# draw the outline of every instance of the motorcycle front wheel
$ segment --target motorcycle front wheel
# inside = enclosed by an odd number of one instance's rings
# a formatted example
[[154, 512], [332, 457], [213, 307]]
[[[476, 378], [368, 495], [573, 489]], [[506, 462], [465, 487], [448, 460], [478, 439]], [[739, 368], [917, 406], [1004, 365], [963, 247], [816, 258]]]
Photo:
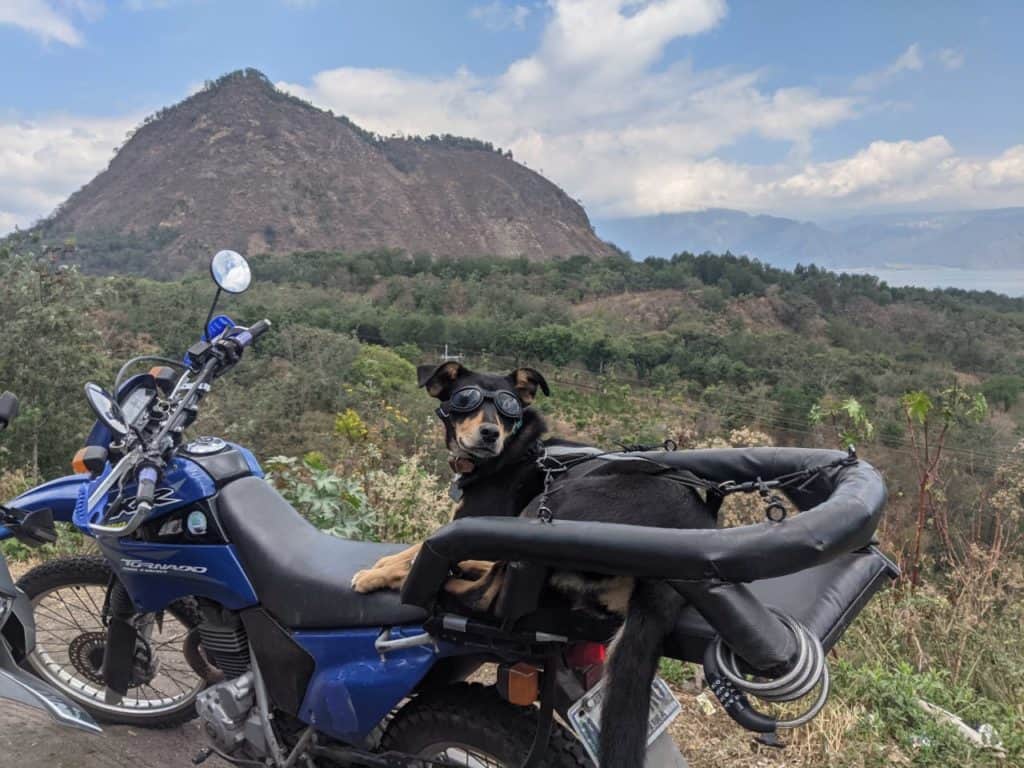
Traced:
[[[395, 751], [423, 758], [433, 764], [460, 766], [464, 768], [519, 768], [532, 746], [536, 730], [537, 710], [532, 707], [519, 707], [504, 701], [494, 688], [476, 684], [461, 683], [418, 695], [396, 713], [384, 732], [381, 744], [382, 751]], [[556, 721], [553, 726], [548, 748], [541, 764], [544, 768], [595, 768], [580, 743]]]
[[104, 558], [97, 556], [63, 557], [43, 563], [25, 574], [17, 584], [32, 600], [36, 626], [36, 647], [26, 659], [31, 671], [104, 722], [151, 728], [175, 727], [196, 717], [195, 698], [207, 685], [206, 673], [195, 665], [205, 663], [198, 651], [197, 629], [202, 617], [189, 601], [176, 601], [160, 616], [142, 613], [133, 618], [141, 638], [128, 692], [118, 704], [107, 703], [101, 671], [107, 633], [101, 616], [112, 573]]

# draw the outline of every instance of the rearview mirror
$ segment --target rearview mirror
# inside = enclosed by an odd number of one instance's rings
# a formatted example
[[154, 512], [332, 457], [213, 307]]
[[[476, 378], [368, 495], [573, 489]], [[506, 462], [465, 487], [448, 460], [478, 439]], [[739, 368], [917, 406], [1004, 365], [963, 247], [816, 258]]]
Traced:
[[17, 398], [13, 393], [4, 391], [0, 396], [0, 431], [6, 428], [11, 421], [18, 415], [19, 408]]
[[123, 437], [129, 433], [129, 427], [119, 405], [110, 394], [97, 385], [90, 382], [85, 385], [85, 394], [90, 406], [100, 421], [117, 435]]
[[237, 252], [229, 250], [222, 250], [215, 254], [211, 261], [210, 269], [212, 278], [219, 288], [229, 293], [238, 294], [247, 290], [251, 282], [251, 271], [247, 260]]

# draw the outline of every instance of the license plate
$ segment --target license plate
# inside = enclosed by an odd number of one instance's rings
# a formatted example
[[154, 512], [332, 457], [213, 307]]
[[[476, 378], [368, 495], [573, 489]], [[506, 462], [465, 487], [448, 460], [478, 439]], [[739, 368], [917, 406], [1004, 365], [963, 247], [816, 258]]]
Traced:
[[[598, 765], [597, 757], [600, 729], [600, 715], [605, 688], [603, 679], [570, 708], [568, 712], [570, 723], [583, 744], [593, 762]], [[680, 712], [681, 706], [666, 683], [660, 677], [656, 677], [652, 685], [648, 727], [648, 746], [659, 737]]]

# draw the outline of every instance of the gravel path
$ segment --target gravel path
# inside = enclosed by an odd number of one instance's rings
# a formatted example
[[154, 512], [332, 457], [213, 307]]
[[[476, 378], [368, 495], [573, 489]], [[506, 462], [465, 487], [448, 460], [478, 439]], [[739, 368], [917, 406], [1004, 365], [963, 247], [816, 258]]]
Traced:
[[[205, 743], [195, 720], [179, 728], [167, 730], [145, 730], [124, 726], [106, 726], [103, 735], [97, 736], [57, 726], [46, 716], [29, 709], [2, 702], [0, 706], [0, 768], [122, 768], [127, 765], [142, 768], [190, 768], [192, 758]], [[204, 768], [230, 768], [224, 762], [213, 756], [204, 764]]]

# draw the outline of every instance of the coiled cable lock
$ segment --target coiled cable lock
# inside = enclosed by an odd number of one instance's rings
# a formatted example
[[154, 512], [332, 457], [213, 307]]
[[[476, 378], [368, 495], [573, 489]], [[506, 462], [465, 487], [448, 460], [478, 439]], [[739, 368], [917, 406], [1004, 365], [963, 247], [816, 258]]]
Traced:
[[[793, 664], [781, 677], [759, 681], [748, 679], [741, 669], [739, 660], [719, 635], [706, 649], [704, 659], [705, 676], [711, 689], [729, 715], [738, 723], [749, 730], [762, 734], [772, 734], [779, 728], [794, 728], [805, 724], [819, 714], [828, 699], [831, 683], [825, 652], [820, 640], [801, 623], [777, 610], [771, 609], [793, 634], [798, 646]], [[773, 703], [795, 701], [807, 696], [816, 687], [820, 688], [818, 695], [809, 708], [797, 716], [782, 721], [761, 713], [750, 704], [746, 694]]]

